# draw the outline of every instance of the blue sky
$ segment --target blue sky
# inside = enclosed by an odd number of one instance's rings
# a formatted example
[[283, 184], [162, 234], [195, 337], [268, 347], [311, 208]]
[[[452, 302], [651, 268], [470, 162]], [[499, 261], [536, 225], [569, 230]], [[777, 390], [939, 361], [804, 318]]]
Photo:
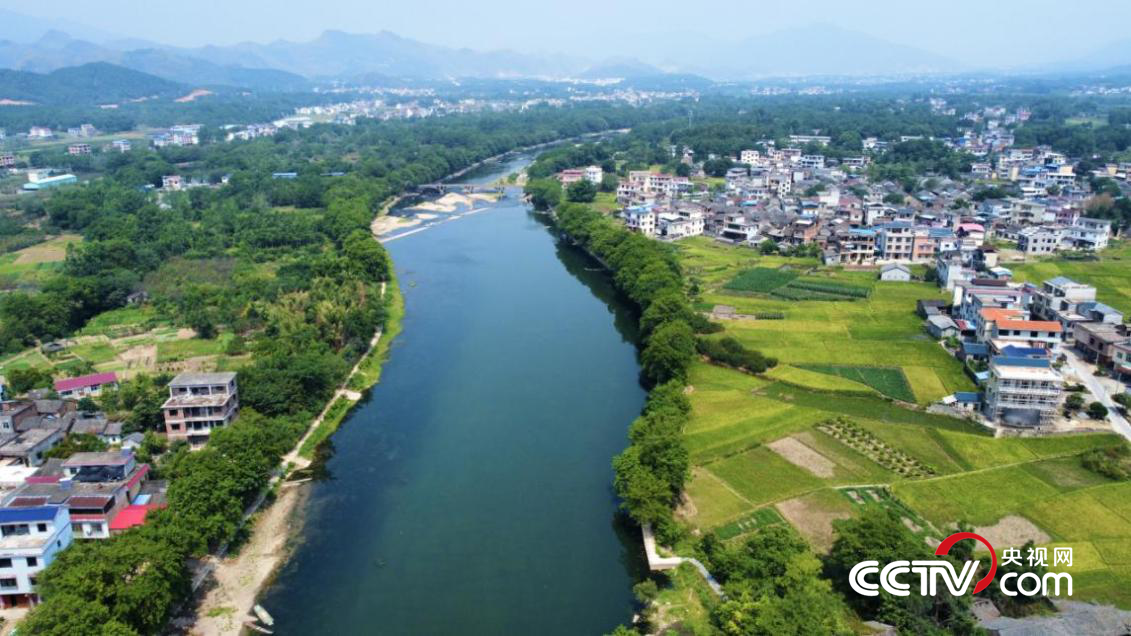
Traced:
[[432, 43], [486, 49], [509, 48], [532, 53], [557, 52], [592, 58], [641, 55], [660, 50], [677, 52], [682, 42], [698, 36], [735, 40], [820, 22], [940, 53], [970, 66], [1013, 67], [1074, 58], [1114, 41], [1131, 37], [1131, 2], [1120, 0], [953, 0], [925, 2], [920, 0], [810, 0], [703, 3], [668, 0], [571, 0], [567, 2], [518, 2], [511, 0], [195, 0], [39, 0], [34, 3], [0, 0], [0, 8], [40, 17], [63, 18], [122, 35], [187, 46], [282, 39], [308, 40], [327, 28], [366, 33], [386, 30]]

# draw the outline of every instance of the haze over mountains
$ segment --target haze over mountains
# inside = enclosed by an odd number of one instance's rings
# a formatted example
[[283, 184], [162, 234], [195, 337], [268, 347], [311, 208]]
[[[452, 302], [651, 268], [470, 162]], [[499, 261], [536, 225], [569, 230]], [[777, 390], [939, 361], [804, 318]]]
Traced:
[[[354, 34], [330, 30], [307, 42], [279, 40], [265, 44], [248, 42], [228, 46], [174, 47], [143, 40], [124, 38], [73, 22], [35, 18], [0, 9], [0, 68], [42, 73], [95, 62], [108, 63], [186, 85], [223, 85], [269, 90], [301, 90], [325, 80], [372, 82], [384, 78], [434, 80], [468, 77], [493, 78], [560, 78], [645, 77], [671, 73], [695, 74], [715, 80], [748, 80], [775, 77], [816, 76], [863, 76], [956, 73], [989, 69], [968, 67], [942, 55], [826, 24], [813, 24], [729, 43], [701, 36], [683, 36], [674, 44], [668, 37], [640, 43], [641, 58], [586, 59], [557, 55], [533, 55], [507, 50], [473, 51], [429, 44], [384, 31], [373, 34]], [[1084, 59], [1067, 61], [1044, 70], [1067, 71], [1095, 70], [1131, 64], [1131, 40], [1106, 45]]]

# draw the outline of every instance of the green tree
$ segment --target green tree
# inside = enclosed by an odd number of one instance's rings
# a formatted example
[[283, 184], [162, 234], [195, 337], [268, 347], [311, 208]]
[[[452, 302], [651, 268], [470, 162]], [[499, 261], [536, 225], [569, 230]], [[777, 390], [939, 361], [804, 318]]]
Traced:
[[1106, 418], [1109, 412], [1108, 407], [1097, 401], [1093, 401], [1088, 406], [1086, 412], [1089, 418], [1098, 420], [1102, 420]]
[[555, 179], [549, 178], [544, 179], [533, 179], [529, 180], [524, 188], [524, 193], [528, 196], [533, 207], [537, 210], [545, 211], [556, 207], [562, 199], [562, 188], [560, 182]]
[[596, 185], [586, 179], [581, 179], [570, 184], [566, 191], [567, 200], [577, 203], [589, 203], [595, 200], [598, 190]]
[[12, 393], [16, 395], [21, 395], [33, 389], [51, 387], [53, 379], [50, 371], [34, 367], [30, 367], [25, 369], [13, 369], [7, 372], [7, 378]]
[[600, 184], [600, 191], [605, 193], [616, 192], [619, 185], [619, 180], [615, 174], [611, 171], [604, 173]]
[[676, 320], [663, 323], [654, 330], [641, 355], [642, 368], [646, 377], [657, 383], [662, 383], [673, 379], [686, 380], [687, 371], [695, 352], [695, 340], [692, 330], [685, 322]]

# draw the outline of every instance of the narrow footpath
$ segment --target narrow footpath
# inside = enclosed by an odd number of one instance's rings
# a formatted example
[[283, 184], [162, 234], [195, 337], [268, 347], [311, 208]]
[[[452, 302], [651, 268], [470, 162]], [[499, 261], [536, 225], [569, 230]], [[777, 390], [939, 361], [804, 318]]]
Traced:
[[[269, 492], [277, 488], [278, 494], [273, 504], [269, 506], [255, 519], [250, 537], [234, 558], [226, 558], [230, 545], [227, 541], [213, 554], [202, 560], [193, 570], [192, 588], [194, 596], [207, 581], [211, 584], [200, 601], [193, 619], [175, 625], [189, 633], [210, 636], [241, 633], [245, 620], [252, 619], [251, 611], [260, 590], [282, 563], [287, 551], [287, 542], [292, 533], [304, 494], [303, 482], [282, 482], [289, 469], [307, 468], [312, 461], [301, 456], [299, 451], [310, 436], [318, 430], [331, 406], [340, 397], [355, 402], [361, 399], [362, 393], [348, 389], [350, 379], [357, 373], [363, 361], [375, 351], [384, 331], [378, 328], [371, 340], [368, 349], [355, 365], [321, 412], [312, 422], [303, 436], [283, 458], [266, 487], [244, 513], [241, 525], [248, 523], [263, 506]], [[387, 282], [381, 284], [382, 299], [387, 292]]]

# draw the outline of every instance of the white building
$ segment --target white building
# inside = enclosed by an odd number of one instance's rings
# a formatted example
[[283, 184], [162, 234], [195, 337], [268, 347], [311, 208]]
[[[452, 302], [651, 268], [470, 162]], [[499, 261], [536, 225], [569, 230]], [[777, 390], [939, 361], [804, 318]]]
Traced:
[[38, 604], [39, 598], [36, 589], [36, 578], [72, 540], [72, 532], [68, 509], [64, 506], [38, 506], [30, 507], [0, 508], [0, 607], [7, 608]]
[[584, 169], [584, 179], [594, 184], [600, 185], [603, 177], [603, 171], [601, 167], [592, 165]]
[[1086, 217], [1079, 217], [1067, 231], [1064, 241], [1073, 249], [1097, 251], [1107, 247], [1111, 236], [1111, 221]]
[[1053, 418], [1060, 403], [1063, 381], [1059, 373], [1053, 370], [1046, 359], [1015, 359], [996, 357], [990, 361], [990, 377], [986, 387], [984, 412], [987, 417], [1015, 426], [1035, 426], [1047, 422]]
[[657, 225], [656, 215], [650, 207], [641, 206], [628, 208], [622, 213], [625, 220], [626, 227], [631, 230], [642, 234], [649, 237], [653, 237], [656, 235]]
[[1027, 255], [1041, 255], [1054, 253], [1059, 249], [1066, 235], [1065, 228], [1058, 226], [1034, 226], [1021, 229], [1017, 238], [1017, 249]]

